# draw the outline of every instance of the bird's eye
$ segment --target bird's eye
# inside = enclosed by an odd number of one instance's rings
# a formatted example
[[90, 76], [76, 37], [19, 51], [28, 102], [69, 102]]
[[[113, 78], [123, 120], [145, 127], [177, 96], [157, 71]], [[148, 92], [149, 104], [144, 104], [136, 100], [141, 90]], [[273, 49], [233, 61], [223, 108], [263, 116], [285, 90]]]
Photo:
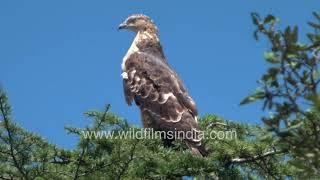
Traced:
[[136, 19], [131, 19], [127, 22], [130, 24], [135, 23]]

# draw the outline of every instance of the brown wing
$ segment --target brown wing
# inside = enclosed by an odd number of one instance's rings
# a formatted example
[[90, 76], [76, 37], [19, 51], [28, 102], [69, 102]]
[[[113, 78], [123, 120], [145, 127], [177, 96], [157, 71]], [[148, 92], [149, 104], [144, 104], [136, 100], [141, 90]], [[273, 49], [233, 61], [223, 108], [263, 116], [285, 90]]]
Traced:
[[191, 139], [185, 139], [190, 149], [199, 151], [199, 153], [204, 154], [205, 150], [201, 144], [198, 131], [199, 129], [196, 118], [197, 114], [197, 111], [195, 103], [189, 95], [184, 87], [182, 82], [174, 71], [170, 68], [166, 62], [159, 58], [146, 53], [137, 52], [130, 55], [125, 65], [126, 67], [126, 77], [124, 80], [124, 87], [126, 100], [130, 105], [133, 99], [140, 108], [144, 127], [149, 127], [157, 129], [155, 130], [174, 131], [172, 132], [181, 131], [190, 131], [196, 134]]
[[156, 122], [155, 122], [160, 129], [171, 129], [176, 126], [171, 123], [177, 124], [180, 121], [178, 129], [185, 130], [189, 130], [193, 128], [198, 129], [195, 117], [197, 114], [196, 105], [183, 86], [181, 81], [173, 70], [162, 60], [154, 56], [143, 53], [133, 53], [126, 62], [126, 67], [127, 79], [124, 79], [124, 86], [127, 102], [131, 102], [132, 98], [140, 108], [142, 112], [147, 111], [152, 115]]
[[175, 72], [176, 78], [175, 76], [177, 82], [178, 80], [178, 86], [176, 87], [181, 88], [175, 91], [175, 95], [177, 96], [179, 101], [187, 108], [188, 108], [191, 113], [195, 116], [199, 115], [198, 114], [198, 113], [195, 102], [194, 101], [188, 94], [184, 87], [183, 83], [182, 82], [176, 74]]
[[[154, 56], [143, 53], [133, 53], [129, 58], [126, 65], [127, 69], [126, 72], [128, 75], [128, 79], [124, 81], [124, 86], [126, 97], [129, 101], [132, 100], [135, 93], [131, 93], [129, 90], [129, 87], [134, 85], [136, 88], [140, 83], [136, 80], [142, 80], [141, 78], [145, 79], [148, 86], [150, 86], [150, 83], [154, 85], [157, 88], [161, 88], [160, 94], [164, 92], [166, 93], [168, 90], [176, 96], [177, 100], [195, 116], [198, 115], [196, 105], [194, 101], [188, 94], [182, 82], [176, 73], [170, 68], [166, 62]], [[144, 81], [142, 81], [142, 85], [144, 85]], [[133, 79], [137, 77], [139, 79]]]

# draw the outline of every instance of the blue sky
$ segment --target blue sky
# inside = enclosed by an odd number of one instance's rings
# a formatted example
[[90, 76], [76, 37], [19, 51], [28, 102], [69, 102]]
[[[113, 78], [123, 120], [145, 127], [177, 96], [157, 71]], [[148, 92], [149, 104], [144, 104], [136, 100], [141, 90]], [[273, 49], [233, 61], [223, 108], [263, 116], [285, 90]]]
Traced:
[[260, 123], [260, 119], [263, 114], [259, 104], [240, 107], [239, 102], [248, 94], [256, 88], [256, 81], [266, 68], [263, 58], [263, 52], [267, 50], [270, 45], [266, 42], [257, 42], [252, 38], [253, 27], [250, 17], [250, 13], [256, 11], [264, 15], [271, 13], [281, 18], [281, 26], [298, 24], [301, 28], [300, 35], [309, 30], [305, 22], [312, 18], [311, 11], [319, 10], [320, 4], [317, 0], [301, 1], [282, 0], [256, 1], [245, 0], [241, 1], [230, 0], [220, 1], [143, 1], [116, 1], [96, 0], [92, 1], [76, 0], [62, 1], [36, 0], [26, 1], [0, 1], [0, 83], [8, 93], [13, 109], [15, 121], [25, 128], [43, 136], [51, 142], [63, 147], [70, 148], [75, 146], [76, 138], [66, 134], [64, 130], [64, 125], [72, 125], [80, 128], [91, 123], [83, 117], [83, 112], [92, 109], [101, 109], [109, 102], [112, 106], [112, 111], [117, 114], [128, 119], [130, 123], [140, 125], [140, 116], [137, 107], [127, 107], [123, 96], [120, 65], [123, 57], [130, 45], [134, 37], [133, 33], [124, 31], [118, 32], [116, 27], [129, 15], [135, 13], [144, 13], [152, 17], [160, 29], [160, 38], [169, 63], [174, 67], [185, 83], [192, 97], [196, 100], [200, 114], [213, 113], [235, 121], [251, 123]]

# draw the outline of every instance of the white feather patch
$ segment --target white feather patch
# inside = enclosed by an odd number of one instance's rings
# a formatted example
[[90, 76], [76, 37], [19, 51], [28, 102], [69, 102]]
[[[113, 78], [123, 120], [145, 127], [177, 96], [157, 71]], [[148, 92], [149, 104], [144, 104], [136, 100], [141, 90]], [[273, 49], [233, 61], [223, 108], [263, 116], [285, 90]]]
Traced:
[[121, 75], [123, 79], [128, 79], [128, 75], [127, 72], [123, 72]]
[[140, 32], [138, 32], [131, 45], [126, 54], [123, 58], [122, 61], [121, 68], [124, 72], [126, 69], [126, 62], [130, 56], [132, 54], [136, 52], [139, 53], [139, 48], [137, 46], [137, 42], [139, 41], [140, 37]]
[[154, 116], [161, 119], [162, 120], [166, 121], [167, 122], [171, 122], [175, 123], [180, 121], [182, 117], [182, 115], [179, 115], [177, 119], [176, 120], [168, 119], [162, 117], [158, 114], [149, 109], [145, 109], [142, 111], [147, 111]]
[[139, 80], [141, 79], [137, 76], [133, 79], [137, 82], [141, 81]]
[[182, 119], [182, 116], [184, 112], [180, 112], [182, 113], [177, 113], [179, 114], [176, 120], [171, 119], [171, 116], [169, 120], [163, 119], [169, 122], [177, 123], [178, 122]]
[[131, 79], [133, 79], [136, 72], [136, 70], [131, 70], [133, 71], [129, 72], [130, 78]]
[[157, 101], [159, 96], [158, 92], [157, 94], [156, 92], [154, 95], [154, 98], [150, 100], [153, 101]]
[[141, 85], [140, 83], [141, 86], [147, 83], [146, 82], [145, 78], [144, 77], [142, 80], [141, 78]]
[[[149, 88], [149, 91], [148, 92], [146, 92], [145, 96], [141, 96], [144, 100], [145, 98], [149, 97], [150, 94], [152, 90], [152, 88]], [[150, 87], [150, 86], [149, 86]]]
[[171, 93], [163, 94], [161, 95], [163, 99], [163, 101], [159, 101], [160, 104], [162, 104], [166, 103], [170, 96], [171, 97], [176, 97], [172, 94], [174, 93], [169, 92]]
[[138, 32], [131, 45], [126, 54], [123, 58], [123, 60], [121, 66], [122, 70], [125, 71], [126, 69], [125, 65], [126, 63], [126, 62], [130, 56], [132, 54], [139, 51], [139, 49], [136, 45], [137, 41], [139, 40], [140, 32]]

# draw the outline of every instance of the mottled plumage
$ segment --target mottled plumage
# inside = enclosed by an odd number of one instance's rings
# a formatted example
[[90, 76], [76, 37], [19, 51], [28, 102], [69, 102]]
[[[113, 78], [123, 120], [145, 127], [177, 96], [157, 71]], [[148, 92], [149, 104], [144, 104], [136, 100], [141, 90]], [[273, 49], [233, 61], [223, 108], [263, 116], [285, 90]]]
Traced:
[[[136, 32], [136, 36], [126, 55], [124, 56], [122, 64], [122, 72], [124, 92], [126, 101], [130, 106], [134, 101], [141, 111], [142, 122], [145, 128], [152, 128], [163, 131], [191, 131], [195, 132], [199, 131], [197, 120], [198, 112], [194, 101], [188, 94], [182, 82], [174, 70], [168, 64], [165, 58], [158, 36], [158, 32], [156, 27], [150, 18], [144, 15], [132, 15], [125, 20], [125, 22], [120, 25], [119, 29], [129, 29]], [[198, 135], [195, 135], [195, 137], [184, 140], [194, 154], [199, 154], [206, 155], [206, 151]]]

